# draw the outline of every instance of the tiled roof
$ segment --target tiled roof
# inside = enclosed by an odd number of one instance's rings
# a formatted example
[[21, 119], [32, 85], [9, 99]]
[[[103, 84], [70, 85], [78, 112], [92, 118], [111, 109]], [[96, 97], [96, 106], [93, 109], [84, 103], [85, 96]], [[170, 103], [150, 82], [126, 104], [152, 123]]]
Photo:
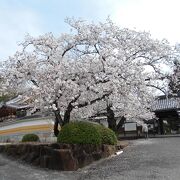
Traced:
[[180, 97], [170, 97], [172, 98], [157, 99], [152, 106], [152, 111], [166, 110], [175, 109], [175, 110], [180, 109]]
[[26, 102], [30, 99], [28, 97], [24, 97], [20, 95], [15, 98], [5, 103], [6, 106], [9, 107], [17, 109], [30, 108], [29, 104]]

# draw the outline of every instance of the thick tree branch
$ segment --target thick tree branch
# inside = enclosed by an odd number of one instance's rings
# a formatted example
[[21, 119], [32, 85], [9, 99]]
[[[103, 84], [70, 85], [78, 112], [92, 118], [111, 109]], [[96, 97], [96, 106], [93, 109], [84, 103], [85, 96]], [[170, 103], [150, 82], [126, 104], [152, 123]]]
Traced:
[[111, 92], [104, 94], [104, 95], [93, 100], [89, 102], [85, 102], [76, 106], [79, 108], [85, 107], [85, 106], [94, 104], [94, 103], [103, 99], [109, 96], [112, 92]]
[[146, 86], [155, 88], [159, 90], [165, 94], [166, 95], [167, 94], [166, 91], [162, 90], [161, 88], [154, 85], [148, 84], [146, 84]]
[[63, 124], [64, 125], [68, 123], [69, 123], [70, 119], [70, 115], [72, 110], [73, 110], [74, 106], [71, 104], [74, 103], [77, 101], [81, 94], [80, 94], [77, 96], [69, 103], [64, 115], [64, 119]]
[[65, 54], [74, 47], [74, 46], [75, 45], [71, 46], [64, 51], [61, 56], [64, 57]]

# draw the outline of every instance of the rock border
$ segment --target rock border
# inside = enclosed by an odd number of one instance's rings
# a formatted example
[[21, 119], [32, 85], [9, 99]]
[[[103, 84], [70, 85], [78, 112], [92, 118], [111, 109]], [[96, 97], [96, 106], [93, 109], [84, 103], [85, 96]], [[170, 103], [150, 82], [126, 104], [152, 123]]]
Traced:
[[0, 153], [6, 155], [15, 159], [21, 160], [32, 165], [55, 170], [70, 171], [74, 171], [87, 165], [91, 164], [91, 163], [100, 159], [108, 157], [112, 155], [117, 151], [123, 148], [121, 145], [116, 146], [110, 145], [99, 145], [83, 144], [77, 145], [79, 144], [64, 144], [54, 143], [50, 144], [34, 143], [21, 143], [17, 144], [14, 144], [0, 145]]

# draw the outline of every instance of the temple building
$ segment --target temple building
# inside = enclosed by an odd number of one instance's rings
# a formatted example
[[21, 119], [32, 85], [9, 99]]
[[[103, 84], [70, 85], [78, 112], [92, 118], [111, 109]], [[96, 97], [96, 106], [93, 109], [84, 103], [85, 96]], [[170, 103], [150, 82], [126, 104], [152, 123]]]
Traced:
[[159, 96], [152, 106], [152, 111], [154, 111], [158, 119], [158, 130], [160, 134], [173, 133], [180, 133], [180, 95], [176, 95], [178, 96]]

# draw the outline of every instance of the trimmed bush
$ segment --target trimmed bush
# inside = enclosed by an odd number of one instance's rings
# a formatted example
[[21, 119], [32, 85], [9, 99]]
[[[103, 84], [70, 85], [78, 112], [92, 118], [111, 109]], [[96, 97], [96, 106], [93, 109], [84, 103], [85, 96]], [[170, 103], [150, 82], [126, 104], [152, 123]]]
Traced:
[[102, 144], [115, 145], [117, 144], [117, 138], [115, 132], [110, 129], [105, 127], [106, 126], [100, 125], [95, 125], [99, 132], [100, 132], [102, 140]]
[[71, 122], [63, 126], [57, 138], [57, 142], [61, 143], [76, 144], [100, 144], [102, 143], [102, 139], [100, 133], [96, 127], [95, 128], [94, 124], [87, 122], [75, 121], [77, 122]]
[[75, 122], [71, 122], [62, 127], [57, 139], [57, 142], [61, 143], [74, 144], [101, 144], [116, 145], [117, 143], [117, 138], [114, 132], [110, 129], [105, 127], [105, 126], [88, 122], [77, 121]]
[[23, 142], [36, 142], [40, 141], [38, 136], [35, 134], [27, 134], [23, 136], [22, 141]]

